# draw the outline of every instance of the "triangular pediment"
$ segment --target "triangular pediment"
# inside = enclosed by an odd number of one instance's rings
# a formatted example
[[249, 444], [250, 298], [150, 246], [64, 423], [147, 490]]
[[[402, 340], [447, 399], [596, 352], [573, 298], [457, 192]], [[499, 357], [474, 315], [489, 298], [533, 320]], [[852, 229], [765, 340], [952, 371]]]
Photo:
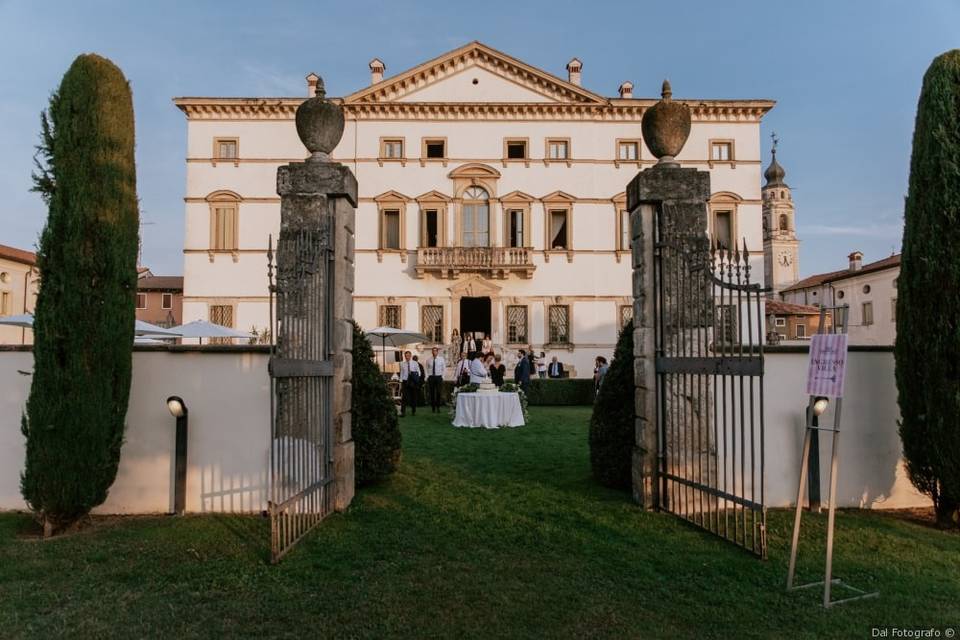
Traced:
[[432, 60], [344, 97], [344, 103], [378, 103], [401, 102], [436, 103], [540, 103], [607, 104], [606, 99], [583, 88], [475, 41]]
[[544, 202], [572, 202], [576, 201], [576, 197], [565, 192], [558, 190], [546, 195], [540, 199]]
[[440, 201], [445, 202], [450, 202], [452, 198], [435, 190], [430, 191], [416, 197], [415, 200], [419, 202], [436, 202]]
[[450, 287], [448, 289], [454, 297], [497, 297], [502, 288], [478, 276], [470, 276], [457, 282]]
[[405, 195], [394, 190], [390, 190], [374, 197], [373, 200], [377, 202], [394, 202], [399, 201], [406, 202], [411, 199]]
[[515, 202], [519, 201], [526, 202], [533, 202], [537, 199], [528, 194], [518, 190], [516, 190], [500, 197], [500, 201], [511, 202]]

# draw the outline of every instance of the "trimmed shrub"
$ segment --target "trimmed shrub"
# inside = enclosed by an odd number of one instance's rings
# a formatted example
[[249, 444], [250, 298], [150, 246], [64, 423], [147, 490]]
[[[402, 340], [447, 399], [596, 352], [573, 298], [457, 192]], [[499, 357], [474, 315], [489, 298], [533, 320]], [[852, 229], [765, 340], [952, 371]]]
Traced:
[[355, 449], [355, 483], [358, 487], [372, 484], [395, 472], [401, 457], [401, 436], [396, 408], [380, 370], [374, 359], [374, 352], [362, 329], [356, 322], [352, 322], [353, 328], [352, 415], [352, 432]]
[[635, 445], [635, 405], [633, 337], [633, 321], [625, 325], [620, 334], [612, 361], [598, 393], [590, 423], [589, 440], [591, 464], [594, 477], [603, 485], [619, 489], [632, 490], [632, 462]]
[[535, 406], [590, 405], [594, 404], [594, 382], [592, 378], [580, 378], [548, 379], [535, 378], [531, 379], [528, 391], [528, 400], [530, 404]]
[[896, 374], [901, 420], [899, 429], [908, 473], [915, 487], [932, 497], [939, 525], [960, 527], [960, 295], [960, 255], [956, 252], [960, 244], [960, 62], [960, 50], [952, 50], [934, 59], [925, 75], [917, 109], [905, 217], [901, 268], [897, 288]]
[[76, 57], [41, 118], [42, 135], [34, 190], [40, 192], [48, 206], [48, 219], [41, 236], [37, 262], [42, 278], [35, 311], [34, 374], [21, 428], [26, 438], [26, 463], [21, 479], [21, 494], [42, 523], [46, 536], [74, 524], [104, 501], [117, 473], [129, 395], [134, 327], [139, 223], [134, 152], [134, 119], [131, 90], [122, 72], [111, 61], [91, 53]]

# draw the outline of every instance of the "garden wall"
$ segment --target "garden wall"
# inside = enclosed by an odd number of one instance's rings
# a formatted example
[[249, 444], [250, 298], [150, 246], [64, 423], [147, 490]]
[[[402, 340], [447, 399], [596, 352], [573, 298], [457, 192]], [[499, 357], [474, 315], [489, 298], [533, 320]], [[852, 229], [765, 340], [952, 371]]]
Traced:
[[[172, 510], [174, 459], [174, 420], [164, 404], [169, 395], [181, 395], [189, 409], [189, 455], [187, 509], [193, 512], [258, 512], [266, 508], [269, 431], [268, 352], [263, 347], [136, 347], [127, 429], [118, 475], [106, 503], [96, 510], [102, 513], [162, 513]], [[885, 508], [929, 505], [927, 498], [914, 491], [903, 471], [896, 422], [898, 417], [891, 350], [851, 350], [841, 435], [840, 505]], [[795, 498], [803, 433], [804, 389], [807, 355], [804, 348], [777, 347], [769, 350], [766, 362], [766, 445], [767, 505], [788, 507]], [[29, 350], [0, 350], [0, 510], [25, 508], [18, 488], [24, 455], [24, 439], [20, 431], [20, 416], [29, 390], [32, 355]], [[829, 449], [824, 441], [822, 495], [826, 498]]]

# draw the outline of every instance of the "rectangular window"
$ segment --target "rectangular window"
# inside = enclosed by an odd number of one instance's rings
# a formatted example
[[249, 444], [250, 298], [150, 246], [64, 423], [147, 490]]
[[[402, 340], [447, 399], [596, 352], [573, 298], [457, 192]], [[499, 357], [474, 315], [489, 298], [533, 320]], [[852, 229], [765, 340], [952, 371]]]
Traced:
[[622, 305], [619, 309], [619, 325], [620, 329], [626, 326], [629, 322], [633, 320], [634, 314], [634, 310], [632, 305]]
[[867, 326], [873, 324], [873, 311], [872, 302], [863, 302], [862, 305], [862, 325]]
[[711, 145], [711, 161], [730, 161], [733, 159], [732, 148], [732, 143], [728, 142], [713, 142]]
[[382, 228], [381, 249], [391, 249], [396, 250], [401, 248], [400, 239], [400, 211], [396, 209], [387, 209], [382, 212]]
[[489, 246], [489, 206], [485, 203], [465, 203], [462, 207], [462, 241], [464, 247], [476, 247]]
[[507, 342], [511, 344], [527, 344], [528, 340], [528, 334], [527, 327], [528, 323], [526, 306], [512, 305], [514, 306], [507, 306], [506, 312], [507, 320]]
[[437, 140], [426, 140], [424, 143], [424, 147], [425, 157], [429, 159], [446, 159], [445, 140], [435, 139]]
[[524, 210], [520, 209], [513, 209], [508, 211], [509, 221], [508, 246], [516, 248], [524, 247]]
[[619, 211], [620, 221], [620, 232], [619, 245], [618, 249], [622, 251], [629, 251], [631, 248], [631, 233], [630, 216], [627, 210], [624, 209]]
[[776, 317], [775, 320], [775, 326], [778, 327], [785, 327], [786, 325], [786, 319], [782, 317]]
[[569, 158], [569, 142], [565, 140], [548, 140], [547, 145], [548, 158], [552, 160], [565, 160]]
[[508, 140], [506, 143], [506, 155], [507, 159], [511, 159], [520, 160], [527, 159], [527, 143], [523, 140]]
[[802, 322], [798, 322], [795, 326], [795, 336], [798, 340], [806, 337], [806, 326]]
[[569, 235], [567, 221], [568, 215], [568, 210], [549, 210], [550, 232], [550, 249], [569, 249]]
[[443, 307], [438, 305], [425, 305], [421, 307], [421, 332], [428, 337], [428, 341], [435, 344], [442, 344], [444, 340], [443, 323]]
[[379, 326], [384, 327], [401, 328], [400, 309], [401, 309], [399, 305], [382, 305], [379, 309]]
[[634, 161], [638, 159], [639, 155], [639, 144], [635, 141], [622, 141], [618, 143], [618, 159], [622, 161]]
[[435, 247], [439, 246], [439, 222], [438, 211], [434, 209], [425, 210], [424, 219], [424, 246], [429, 247]]
[[216, 138], [214, 142], [215, 158], [225, 160], [234, 160], [238, 158], [238, 139], [234, 138]]
[[238, 248], [237, 239], [237, 220], [238, 216], [236, 204], [226, 206], [214, 206], [213, 213], [213, 235], [212, 250], [217, 251], [233, 251]]
[[161, 300], [161, 308], [164, 310], [168, 310], [172, 309], [173, 303], [173, 294], [169, 293], [162, 293]]
[[136, 293], [136, 308], [141, 310], [147, 308], [147, 295], [144, 293]]
[[5, 291], [0, 294], [0, 315], [6, 316], [11, 314], [11, 294], [9, 291]]
[[891, 320], [892, 322], [896, 322], [896, 315], [897, 299], [892, 297], [891, 302]]
[[[234, 323], [233, 312], [233, 307], [230, 305], [211, 305], [209, 308], [209, 321], [214, 324], [232, 328]], [[230, 344], [232, 340], [231, 338], [210, 338], [210, 344]]]
[[732, 220], [732, 211], [716, 211], [714, 214], [714, 242], [720, 248], [728, 250], [732, 248], [732, 239], [733, 235]]
[[549, 307], [549, 342], [553, 344], [568, 344], [570, 341], [569, 328], [569, 306], [554, 305]]
[[403, 139], [383, 139], [382, 142], [381, 154], [383, 159], [402, 159], [404, 156], [403, 143]]

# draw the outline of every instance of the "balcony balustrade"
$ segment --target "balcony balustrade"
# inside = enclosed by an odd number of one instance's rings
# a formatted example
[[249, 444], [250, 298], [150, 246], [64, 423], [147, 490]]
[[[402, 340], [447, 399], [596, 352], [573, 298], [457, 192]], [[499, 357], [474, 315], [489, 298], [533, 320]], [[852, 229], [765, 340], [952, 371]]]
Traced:
[[531, 277], [535, 268], [533, 261], [533, 250], [528, 247], [484, 247], [420, 247], [417, 252], [416, 275], [421, 277], [428, 272], [443, 278], [455, 278], [462, 273], [482, 273], [492, 278], [505, 278], [511, 273], [516, 273], [525, 278]]

